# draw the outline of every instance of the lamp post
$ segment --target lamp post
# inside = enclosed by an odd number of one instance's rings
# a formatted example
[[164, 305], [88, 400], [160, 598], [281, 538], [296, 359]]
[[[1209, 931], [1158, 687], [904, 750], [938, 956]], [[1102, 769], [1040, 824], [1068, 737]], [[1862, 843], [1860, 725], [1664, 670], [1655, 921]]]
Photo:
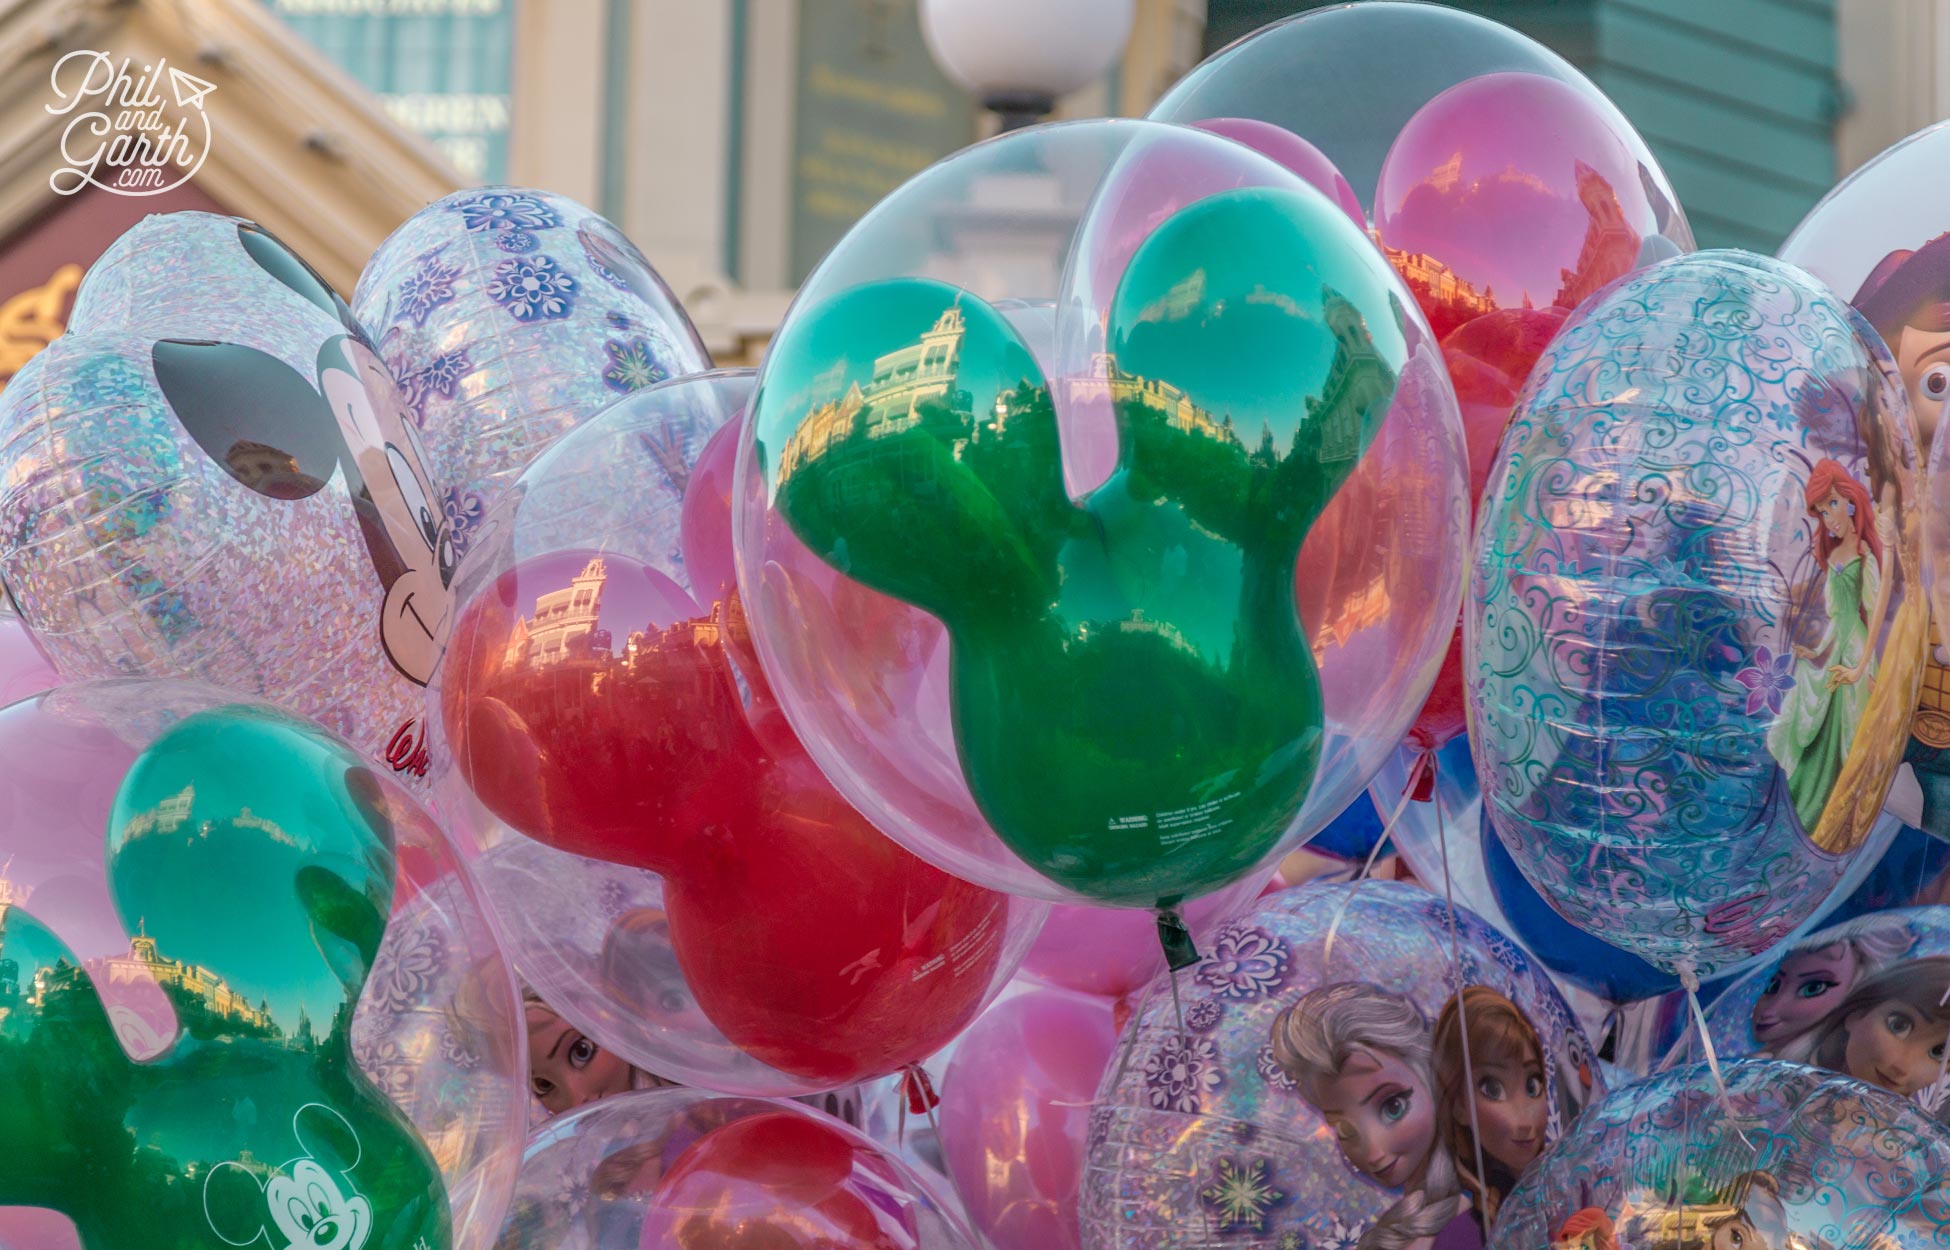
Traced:
[[1136, 0], [920, 0], [922, 32], [933, 58], [947, 75], [999, 116], [1004, 131], [1035, 123], [1052, 110], [1057, 99], [1098, 79], [1117, 58], [1130, 34]]

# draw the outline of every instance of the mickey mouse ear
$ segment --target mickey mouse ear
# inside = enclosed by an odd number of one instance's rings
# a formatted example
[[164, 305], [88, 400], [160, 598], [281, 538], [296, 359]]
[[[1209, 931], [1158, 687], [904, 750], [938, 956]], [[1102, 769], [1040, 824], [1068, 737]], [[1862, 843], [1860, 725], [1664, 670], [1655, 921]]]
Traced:
[[271, 276], [300, 296], [335, 318], [350, 334], [365, 337], [345, 302], [305, 260], [263, 227], [251, 222], [239, 222], [238, 229], [240, 243], [255, 262]]
[[343, 441], [324, 401], [311, 384], [282, 361], [255, 349], [232, 344], [165, 340], [152, 347], [152, 363], [159, 386], [180, 423], [206, 454], [240, 483], [269, 499], [302, 499], [321, 490], [341, 464]]

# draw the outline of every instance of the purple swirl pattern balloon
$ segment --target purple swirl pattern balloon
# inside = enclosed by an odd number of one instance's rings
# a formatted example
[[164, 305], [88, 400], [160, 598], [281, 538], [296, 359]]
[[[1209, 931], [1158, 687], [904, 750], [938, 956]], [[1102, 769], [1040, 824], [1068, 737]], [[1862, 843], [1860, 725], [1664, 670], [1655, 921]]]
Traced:
[[[1364, 1050], [1405, 1064], [1403, 1084], [1413, 1088], [1403, 1121], [1429, 1126], [1394, 1144], [1405, 1177], [1426, 1174], [1427, 1197], [1439, 1199], [1437, 1176], [1454, 1176], [1455, 1117], [1436, 1104], [1431, 1074], [1459, 1065], [1431, 1033], [1463, 985], [1472, 987], [1471, 1003], [1500, 1000], [1522, 1018], [1517, 1030], [1536, 1040], [1532, 1061], [1541, 1080], [1533, 1158], [1603, 1086], [1588, 1042], [1545, 973], [1513, 943], [1466, 910], [1451, 912], [1441, 900], [1405, 884], [1371, 881], [1355, 885], [1309, 885], [1278, 893], [1213, 935], [1202, 963], [1179, 975], [1176, 1009], [1168, 983], [1160, 978], [1117, 1046], [1093, 1111], [1081, 1191], [1081, 1220], [1086, 1250], [1173, 1250], [1220, 1247], [1260, 1250], [1353, 1250], [1405, 1193], [1363, 1171], [1337, 1143], [1336, 1130], [1309, 1099], [1318, 1094], [1281, 1065], [1273, 1045], [1275, 1025], [1285, 1011], [1333, 987], [1330, 997], [1388, 1004], [1412, 1036], [1364, 1035], [1354, 1006], [1322, 1025]], [[1479, 1066], [1513, 1057], [1475, 1054]]]
[[1872, 829], [1900, 759], [1922, 665], [1928, 613], [1920, 582], [1923, 502], [1913, 423], [1890, 357], [1857, 314], [1805, 273], [1777, 261], [1738, 252], [1704, 252], [1667, 261], [1614, 283], [1582, 306], [1540, 360], [1515, 410], [1485, 495], [1465, 622], [1473, 751], [1490, 819], [1529, 880], [1570, 922], [1662, 967], [1708, 975], [1744, 961], [1785, 937], [1836, 886]]
[[399, 380], [431, 454], [450, 486], [441, 503], [464, 554], [509, 483], [549, 444], [619, 399], [661, 381], [710, 368], [709, 358], [685, 314], [639, 250], [609, 221], [568, 198], [520, 187], [482, 187], [455, 193], [418, 212], [384, 240], [366, 267], [352, 299], [356, 315], [369, 327]]
[[1868, 1085], [1797, 1064], [1745, 1060], [1726, 1067], [1724, 1096], [1705, 1064], [1665, 1074], [1618, 1091], [1592, 1109], [1545, 1155], [1506, 1202], [1494, 1227], [1490, 1250], [1534, 1250], [1549, 1246], [1614, 1247], [1618, 1250], [1714, 1250], [1743, 1245], [1748, 1250], [1837, 1250], [1871, 1246], [1881, 1250], [1937, 1250], [1950, 1244], [1950, 1136], [1915, 1107]]

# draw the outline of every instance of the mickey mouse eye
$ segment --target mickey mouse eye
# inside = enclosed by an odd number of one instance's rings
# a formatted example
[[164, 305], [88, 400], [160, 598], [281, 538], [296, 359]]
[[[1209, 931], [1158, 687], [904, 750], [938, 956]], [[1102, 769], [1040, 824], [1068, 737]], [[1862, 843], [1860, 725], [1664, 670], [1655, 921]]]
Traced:
[[417, 474], [405, 455], [394, 445], [388, 444], [386, 449], [389, 466], [400, 494], [430, 554], [434, 552], [439, 540], [439, 533], [430, 504]]

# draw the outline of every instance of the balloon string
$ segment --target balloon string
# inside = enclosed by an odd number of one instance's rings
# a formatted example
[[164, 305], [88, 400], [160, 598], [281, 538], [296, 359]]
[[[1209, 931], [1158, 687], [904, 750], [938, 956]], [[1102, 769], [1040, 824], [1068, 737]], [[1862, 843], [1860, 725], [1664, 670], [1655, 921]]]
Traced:
[[[1932, 1091], [1939, 1100], [1938, 1112], [1941, 1112], [1941, 1100], [1946, 1096], [1946, 1092], [1942, 1087], [1946, 1074], [1950, 1072], [1950, 1046], [1944, 1046], [1944, 1054], [1940, 1059], [1938, 1076]], [[1939, 1019], [1943, 1013], [1942, 1009], [1950, 1002], [1950, 987], [1946, 987], [1944, 994], [1939, 998], [1938, 1009]]]
[[1156, 988], [1157, 982], [1155, 976], [1146, 986], [1140, 1002], [1128, 1021], [1120, 1042], [1116, 1077], [1112, 1083], [1114, 1088], [1121, 1085], [1136, 1049], [1138, 1035], [1142, 1028], [1145, 1014]]
[[[1387, 845], [1395, 825], [1419, 789], [1424, 772], [1432, 766], [1434, 758], [1433, 752], [1424, 752], [1418, 758], [1408, 777], [1401, 797], [1385, 824], [1381, 833], [1353, 884], [1357, 886], [1367, 878], [1383, 847]], [[1342, 894], [1326, 935], [1322, 958], [1323, 966], [1330, 959], [1337, 934], [1354, 891], [1350, 890]], [[1438, 795], [1437, 804], [1439, 810], [1440, 803]]]
[[1740, 1117], [1732, 1102], [1698, 995], [1699, 981], [1693, 964], [1688, 960], [1679, 964], [1676, 970], [1686, 993], [1694, 1028], [1701, 1041], [1701, 1045], [1715, 1088], [1717, 1096], [1728, 1116], [1735, 1133], [1751, 1152], [1758, 1153], [1758, 1149], [1740, 1127]]
[[[1435, 803], [1450, 942], [1450, 957], [1455, 981], [1465, 1085], [1465, 1099], [1468, 1110], [1476, 1171], [1474, 1176], [1481, 1219], [1487, 1229], [1491, 1214], [1488, 1203], [1487, 1176], [1482, 1147], [1482, 1138], [1476, 1102], [1467, 1008], [1467, 986], [1464, 981], [1458, 925], [1455, 909], [1445, 817], [1439, 800]], [[1436, 766], [1433, 751], [1423, 755], [1433, 776]]]

